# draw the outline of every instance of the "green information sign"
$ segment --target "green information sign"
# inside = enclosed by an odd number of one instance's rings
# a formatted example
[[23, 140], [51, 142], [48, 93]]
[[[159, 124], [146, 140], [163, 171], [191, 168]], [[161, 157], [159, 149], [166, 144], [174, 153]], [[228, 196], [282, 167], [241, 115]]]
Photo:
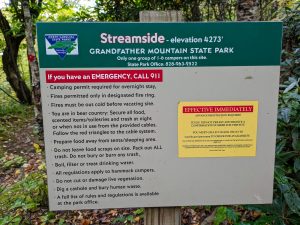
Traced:
[[[279, 65], [281, 46], [281, 23], [268, 22], [252, 23], [230, 23], [178, 23], [174, 24], [162, 23], [153, 23], [149, 24], [139, 23], [127, 23], [126, 26], [122, 23], [58, 23], [54, 24], [50, 23], [44, 24], [39, 23], [37, 27], [39, 35], [38, 42], [40, 53], [40, 63], [42, 68], [85, 68], [90, 67], [99, 68], [112, 67], [116, 68], [121, 67], [189, 67], [194, 66], [198, 67], [209, 66], [238, 66], [261, 65]], [[66, 54], [59, 53], [59, 49], [66, 49]], [[66, 34], [65, 39], [60, 34]]]
[[37, 28], [47, 167], [50, 210], [111, 208], [230, 204], [256, 204], [272, 202], [277, 109], [277, 99], [280, 63], [282, 24], [278, 22], [229, 23], [38, 23]]

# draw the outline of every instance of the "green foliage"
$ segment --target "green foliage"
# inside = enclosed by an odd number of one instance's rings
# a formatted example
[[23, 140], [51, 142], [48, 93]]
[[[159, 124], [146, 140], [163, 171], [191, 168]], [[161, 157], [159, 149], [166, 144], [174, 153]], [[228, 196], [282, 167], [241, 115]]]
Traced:
[[119, 223], [121, 223], [125, 225], [129, 225], [133, 223], [134, 222], [134, 218], [133, 215], [129, 215], [127, 216], [123, 216], [115, 218], [112, 223], [114, 224]]
[[[6, 81], [6, 77], [5, 74], [2, 69], [2, 62], [0, 59], [0, 106], [1, 104], [0, 110], [0, 136], [2, 133], [3, 129], [5, 130], [6, 129], [5, 125], [6, 125], [1, 119], [4, 119], [9, 117], [14, 116], [28, 117], [28, 112], [32, 112], [32, 110], [30, 106], [23, 105], [19, 103], [11, 98], [17, 99], [17, 98], [9, 83]], [[28, 63], [26, 51], [26, 46], [23, 42], [20, 47], [18, 59], [18, 64], [22, 75], [22, 79], [26, 82], [29, 87], [30, 85], [30, 75], [28, 69]], [[1, 33], [0, 35], [0, 44], [1, 42]], [[0, 48], [0, 52], [2, 51]]]
[[2, 219], [0, 216], [0, 225], [20, 225], [22, 220], [22, 217], [17, 215], [15, 216], [7, 215], [9, 216], [4, 216]]
[[129, 225], [133, 224], [136, 220], [140, 221], [139, 220], [144, 217], [144, 208], [140, 208], [136, 209], [133, 213], [133, 215], [129, 215], [125, 216], [123, 215], [118, 217], [114, 219], [112, 223], [115, 224], [121, 223], [125, 225]]
[[[5, 139], [10, 138], [10, 136], [14, 133], [16, 128], [16, 124], [21, 125], [25, 123], [28, 119], [29, 118], [31, 118], [33, 114], [33, 110], [32, 106], [23, 105], [13, 100], [5, 94], [0, 91], [0, 103], [1, 104], [0, 111], [0, 139]], [[0, 154], [1, 152], [2, 146], [0, 146]], [[0, 87], [1, 89], [1, 85], [0, 83]]]
[[57, 1], [49, 0], [44, 0], [42, 6], [41, 14], [40, 15], [38, 19], [40, 21], [50, 21], [54, 22], [65, 21], [92, 21], [96, 20], [96, 16], [94, 16], [93, 11], [88, 7], [81, 6], [78, 2], [78, 0], [67, 0], [69, 1], [61, 0], [55, 0]]
[[299, 171], [300, 165], [300, 89], [300, 50], [299, 46], [300, 36], [300, 13], [299, 8], [300, 4], [299, 2], [295, 9], [286, 9], [288, 14], [284, 21], [284, 47], [282, 67], [283, 83], [280, 87], [278, 111], [277, 136], [275, 179], [274, 202], [269, 212], [275, 217], [275, 213], [281, 217], [274, 221], [281, 221], [277, 224], [299, 224], [300, 218], [300, 199], [299, 195], [300, 191], [300, 175]]
[[0, 53], [2, 53], [5, 47], [5, 41], [2, 33], [0, 33]]
[[0, 158], [0, 168], [5, 169], [3, 170], [8, 170], [12, 168], [17, 168], [23, 165], [26, 161], [27, 160], [23, 157], [18, 155], [9, 154], [11, 155], [6, 155]]
[[[139, 12], [145, 10], [180, 10], [184, 13], [185, 20], [190, 21], [235, 21], [238, 1], [234, 0], [221, 1], [211, 0], [155, 0], [157, 1], [141, 0], [121, 1], [119, 0], [95, 0], [96, 5], [95, 10], [99, 21], [139, 21]], [[278, 1], [260, 0], [259, 3], [260, 21], [268, 21], [286, 14], [285, 8], [286, 9], [292, 8], [296, 1], [297, 0], [282, 0]]]
[[[31, 219], [26, 217], [26, 212], [32, 212], [36, 211], [40, 207], [46, 206], [47, 202], [47, 196], [46, 175], [41, 172], [36, 172], [30, 174], [26, 177], [20, 181], [3, 190], [0, 196], [0, 224], [10, 224], [6, 222], [11, 220], [11, 224], [27, 224]], [[20, 222], [18, 218], [22, 218]], [[12, 223], [15, 219], [17, 221]]]
[[228, 207], [221, 206], [216, 209], [216, 212], [214, 220], [214, 225], [220, 225], [221, 223], [226, 221], [230, 223], [231, 224], [237, 224], [240, 218], [240, 214], [233, 209], [229, 207]]
[[[2, 103], [0, 109], [0, 118], [4, 119], [3, 118], [5, 117], [18, 115], [21, 116], [28, 116], [27, 114], [31, 107], [22, 105], [21, 104], [14, 101], [8, 97], [6, 96], [0, 91], [0, 102]], [[1, 129], [2, 125], [1, 123], [0, 126], [0, 131]], [[1, 130], [0, 133], [1, 135]]]
[[290, 58], [294, 58], [293, 53], [289, 55], [289, 53], [294, 52], [295, 48], [299, 48], [300, 34], [300, 25], [299, 27], [300, 21], [300, 3], [299, 1], [293, 5], [290, 6], [292, 7], [284, 7], [283, 22], [284, 22], [283, 31], [283, 49], [286, 51], [283, 53], [288, 54], [287, 56], [283, 55], [283, 59]]
[[139, 11], [143, 10], [144, 9], [142, 4], [140, 0], [126, 1], [103, 0], [102, 0], [97, 0], [95, 1], [96, 5], [95, 10], [99, 21], [138, 21], [139, 17]]
[[139, 21], [139, 12], [145, 10], [180, 10], [184, 13], [186, 21], [200, 21], [223, 20], [234, 20], [236, 17], [236, 0], [222, 1], [215, 1], [183, 0], [182, 1], [176, 0], [161, 0], [157, 1], [139, 0], [126, 1], [112, 0], [96, 0], [96, 5], [95, 9], [97, 16], [100, 21]]
[[[3, 9], [2, 10], [5, 16], [9, 22], [11, 29], [8, 31], [14, 34], [13, 35], [17, 36], [24, 35], [25, 33], [24, 18], [22, 8], [23, 1], [21, 0], [12, 0], [11, 2], [10, 0], [8, 6]], [[41, 1], [37, 0], [30, 0], [30, 12], [33, 19], [35, 21], [40, 12], [41, 8]]]
[[52, 212], [45, 212], [44, 215], [43, 215], [40, 217], [41, 225], [52, 224], [63, 225], [65, 224], [65, 220], [63, 218], [59, 218], [61, 219], [56, 218], [56, 213]]
[[300, 148], [300, 94], [299, 81], [300, 74], [293, 74], [281, 87], [281, 91], [279, 97], [278, 122], [277, 135], [276, 161], [275, 172], [275, 199], [281, 212], [280, 213], [286, 224], [298, 224], [293, 222], [297, 220], [300, 221], [300, 197], [299, 199], [300, 185], [299, 181], [300, 175], [299, 170]]
[[[289, 160], [285, 158], [297, 153], [296, 151], [300, 151], [299, 128], [299, 122], [300, 114], [299, 116], [300, 102], [300, 93], [299, 86], [300, 78], [295, 77], [291, 77], [280, 87], [285, 89], [280, 93], [279, 97], [278, 120], [278, 142], [277, 149], [276, 153], [280, 160], [286, 161]], [[286, 156], [284, 159], [281, 160], [282, 153]]]
[[[2, 61], [2, 57], [0, 54], [0, 90], [0, 99], [0, 103], [2, 107], [0, 109], [0, 115], [1, 117], [1, 112], [5, 112], [5, 108], [16, 108], [17, 103], [10, 100], [13, 100], [9, 98], [3, 91], [3, 90], [16, 99], [17, 99], [14, 92], [10, 86], [10, 85], [6, 80], [6, 76], [3, 70]], [[22, 79], [25, 81], [28, 87], [31, 87], [30, 82], [30, 76], [28, 68], [27, 47], [25, 43], [25, 41], [23, 41], [19, 47], [18, 58], [17, 57], [19, 70], [20, 71]], [[3, 35], [0, 31], [0, 52], [1, 54], [4, 50], [6, 45]], [[10, 106], [12, 102], [13, 106], [11, 107]]]
[[143, 216], [144, 212], [144, 208], [139, 208], [137, 209], [132, 213], [136, 216]]
[[299, 46], [300, 22], [299, 12], [291, 9], [287, 12], [290, 12], [284, 22], [284, 47], [282, 67], [282, 78], [283, 82], [280, 86], [277, 127], [277, 142], [275, 155], [276, 157], [275, 172], [274, 199], [272, 205], [256, 206], [254, 208], [260, 210], [266, 214], [258, 220], [268, 224], [289, 225], [287, 224], [295, 225], [299, 224], [300, 218], [300, 196], [299, 198], [300, 189], [300, 112], [300, 50]]
[[55, 216], [56, 214], [53, 212], [46, 212], [43, 216], [39, 217], [41, 218], [41, 222], [44, 224], [50, 223], [54, 223], [56, 221]]
[[218, 207], [216, 211], [215, 217], [214, 220], [214, 225], [218, 225], [226, 220], [227, 216], [226, 215], [227, 207]]

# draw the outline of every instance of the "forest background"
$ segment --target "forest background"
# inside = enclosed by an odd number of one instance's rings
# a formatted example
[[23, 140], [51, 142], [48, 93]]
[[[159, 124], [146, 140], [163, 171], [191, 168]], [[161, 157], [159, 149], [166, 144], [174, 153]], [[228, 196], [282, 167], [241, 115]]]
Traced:
[[48, 204], [45, 157], [44, 150], [39, 82], [38, 63], [36, 54], [35, 25], [37, 21], [139, 21], [139, 11], [148, 10], [181, 10], [186, 21], [283, 21], [284, 29], [281, 63], [281, 73], [278, 109], [276, 156], [273, 205], [198, 206], [183, 207], [181, 211], [182, 215], [182, 224], [217, 225], [221, 224], [256, 225], [262, 224], [299, 225], [300, 221], [300, 73], [300, 2], [296, 0], [94, 0], [0, 0], [0, 55], [2, 59], [0, 63], [0, 224], [80, 224], [84, 225], [93, 224], [143, 224], [144, 209], [108, 209], [54, 212], [48, 211]]

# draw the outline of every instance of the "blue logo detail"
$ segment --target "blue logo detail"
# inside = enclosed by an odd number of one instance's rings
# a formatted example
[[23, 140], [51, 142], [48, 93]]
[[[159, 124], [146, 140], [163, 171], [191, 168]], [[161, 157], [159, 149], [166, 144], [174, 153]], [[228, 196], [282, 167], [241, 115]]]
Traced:
[[78, 35], [76, 34], [45, 34], [46, 50], [46, 55], [59, 55], [60, 59], [64, 59], [66, 55], [78, 55]]

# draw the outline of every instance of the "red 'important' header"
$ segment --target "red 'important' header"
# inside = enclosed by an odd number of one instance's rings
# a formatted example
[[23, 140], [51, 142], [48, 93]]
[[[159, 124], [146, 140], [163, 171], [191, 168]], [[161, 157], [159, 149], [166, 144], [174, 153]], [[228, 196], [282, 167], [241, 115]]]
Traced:
[[46, 82], [49, 83], [92, 83], [97, 82], [101, 83], [101, 82], [105, 83], [112, 82], [162, 82], [163, 76], [162, 70], [46, 70]]
[[254, 105], [242, 105], [240, 106], [184, 106], [183, 109], [183, 113], [240, 113], [253, 112]]

